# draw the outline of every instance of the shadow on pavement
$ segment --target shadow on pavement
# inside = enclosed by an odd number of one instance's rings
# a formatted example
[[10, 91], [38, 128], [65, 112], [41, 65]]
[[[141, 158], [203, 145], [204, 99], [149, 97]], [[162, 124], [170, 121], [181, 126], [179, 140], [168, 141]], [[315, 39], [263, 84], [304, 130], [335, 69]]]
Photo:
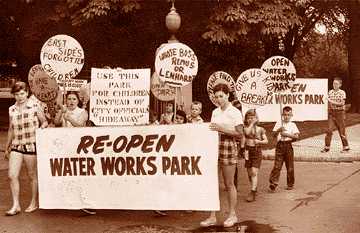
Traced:
[[229, 232], [250, 233], [267, 233], [278, 232], [269, 224], [263, 224], [257, 223], [252, 220], [248, 220], [250, 221], [246, 221], [240, 222], [233, 227], [225, 228], [224, 227], [219, 225], [205, 228], [198, 228], [190, 231], [193, 232]]

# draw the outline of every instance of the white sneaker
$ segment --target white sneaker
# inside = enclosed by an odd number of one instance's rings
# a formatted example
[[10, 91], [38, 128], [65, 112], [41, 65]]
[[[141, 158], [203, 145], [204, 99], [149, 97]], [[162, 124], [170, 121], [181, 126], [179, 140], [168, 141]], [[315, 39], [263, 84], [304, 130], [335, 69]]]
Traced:
[[226, 227], [231, 227], [235, 225], [238, 221], [238, 220], [237, 216], [233, 216], [229, 217], [224, 221], [223, 226]]
[[200, 221], [200, 226], [203, 227], [207, 227], [216, 225], [217, 221], [217, 219], [213, 217], [210, 217], [205, 220], [201, 222]]

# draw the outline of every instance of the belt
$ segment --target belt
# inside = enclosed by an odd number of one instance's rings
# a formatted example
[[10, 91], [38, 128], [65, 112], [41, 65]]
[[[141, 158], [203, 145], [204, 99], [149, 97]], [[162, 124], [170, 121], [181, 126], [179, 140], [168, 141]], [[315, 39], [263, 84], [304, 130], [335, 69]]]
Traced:
[[223, 134], [220, 134], [220, 140], [233, 140], [236, 139], [232, 136], [227, 135]]
[[345, 109], [329, 109], [329, 112], [340, 112], [345, 111]]
[[278, 143], [284, 143], [284, 144], [288, 143], [292, 143], [292, 140], [283, 141], [279, 140], [281, 141], [278, 141]]

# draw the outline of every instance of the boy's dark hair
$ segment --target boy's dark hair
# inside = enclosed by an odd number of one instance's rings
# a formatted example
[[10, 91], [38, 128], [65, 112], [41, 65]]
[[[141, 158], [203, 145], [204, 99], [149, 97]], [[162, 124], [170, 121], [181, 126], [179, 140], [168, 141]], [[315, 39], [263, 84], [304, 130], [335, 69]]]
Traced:
[[16, 81], [18, 82], [15, 82], [11, 89], [11, 94], [14, 94], [22, 90], [27, 91], [25, 92], [29, 92], [29, 88], [27, 84], [26, 83], [21, 81]]
[[236, 99], [231, 102], [233, 106], [237, 108], [238, 110], [242, 111], [242, 107], [241, 102], [237, 99]]
[[149, 119], [152, 120], [158, 120], [158, 114], [153, 110], [149, 110]]
[[283, 112], [291, 112], [292, 110], [293, 109], [289, 106], [285, 106], [283, 109]]
[[214, 86], [216, 87], [213, 88], [213, 92], [214, 94], [219, 91], [221, 91], [225, 93], [225, 94], [229, 94], [230, 90], [228, 86], [229, 85], [227, 85], [223, 83], [220, 83]]
[[184, 123], [187, 123], [187, 119], [186, 114], [183, 110], [177, 110], [176, 113], [176, 115], [182, 116], [184, 119]]

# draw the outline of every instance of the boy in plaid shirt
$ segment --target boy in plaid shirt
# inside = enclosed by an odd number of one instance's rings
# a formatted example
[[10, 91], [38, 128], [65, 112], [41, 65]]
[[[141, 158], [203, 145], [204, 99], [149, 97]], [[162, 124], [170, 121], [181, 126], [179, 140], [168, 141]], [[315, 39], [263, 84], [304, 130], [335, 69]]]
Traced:
[[18, 214], [21, 210], [19, 199], [19, 193], [20, 187], [19, 178], [22, 162], [25, 161], [31, 184], [32, 196], [29, 207], [24, 212], [33, 212], [38, 208], [36, 203], [37, 197], [37, 178], [36, 155], [36, 147], [35, 143], [36, 141], [35, 132], [38, 127], [44, 128], [47, 127], [47, 122], [44, 114], [37, 103], [28, 99], [29, 90], [27, 84], [23, 82], [16, 82], [12, 88], [11, 93], [15, 96], [16, 103], [9, 108], [9, 126], [7, 142], [5, 148], [5, 157], [9, 159], [9, 169], [8, 173], [10, 180], [10, 184], [13, 201], [13, 205], [11, 209], [6, 212], [5, 215], [10, 216]]
[[329, 91], [328, 96], [329, 107], [328, 112], [328, 129], [326, 133], [325, 140], [325, 147], [320, 151], [323, 153], [328, 152], [330, 149], [332, 134], [334, 129], [337, 128], [342, 142], [343, 148], [342, 152], [346, 152], [350, 150], [348, 142], [345, 131], [345, 103], [346, 95], [345, 91], [340, 89], [342, 84], [341, 79], [335, 79], [333, 82], [333, 89]]

